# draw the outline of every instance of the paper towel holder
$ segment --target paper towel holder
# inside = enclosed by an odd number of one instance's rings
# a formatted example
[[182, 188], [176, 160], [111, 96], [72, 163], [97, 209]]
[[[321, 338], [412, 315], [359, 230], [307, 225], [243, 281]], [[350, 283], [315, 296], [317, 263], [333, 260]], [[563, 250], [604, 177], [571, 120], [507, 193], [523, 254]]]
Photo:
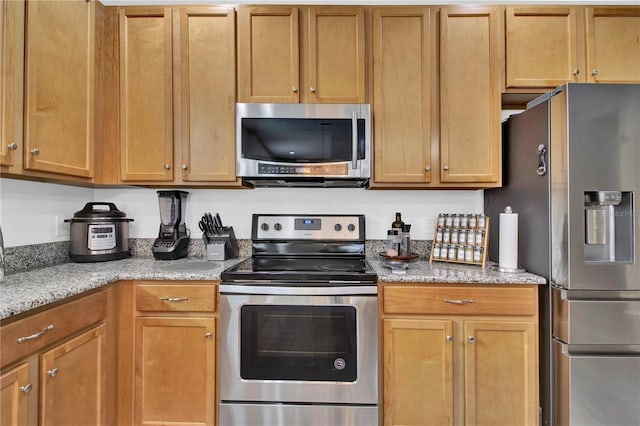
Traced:
[[[502, 273], [507, 273], [511, 274], [524, 273], [526, 272], [526, 269], [518, 265], [516, 268], [509, 268], [501, 266], [498, 262], [497, 264], [492, 264], [489, 269]], [[513, 213], [511, 206], [506, 206], [504, 210], [505, 214], [509, 214]]]

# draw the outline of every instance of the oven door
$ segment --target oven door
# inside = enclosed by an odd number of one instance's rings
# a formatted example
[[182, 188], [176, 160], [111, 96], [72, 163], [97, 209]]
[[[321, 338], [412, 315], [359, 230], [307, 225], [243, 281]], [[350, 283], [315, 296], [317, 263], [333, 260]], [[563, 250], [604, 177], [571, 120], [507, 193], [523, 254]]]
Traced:
[[[221, 382], [220, 393], [222, 402], [240, 401], [253, 402], [304, 403], [377, 404], [377, 299], [374, 287], [353, 287], [353, 291], [342, 288], [294, 288], [300, 294], [249, 294], [246, 286], [221, 285]], [[335, 295], [317, 294], [336, 291], [358, 293], [369, 291], [369, 295], [351, 294]], [[286, 293], [294, 289], [269, 287], [270, 291]], [[241, 291], [246, 294], [229, 293]]]

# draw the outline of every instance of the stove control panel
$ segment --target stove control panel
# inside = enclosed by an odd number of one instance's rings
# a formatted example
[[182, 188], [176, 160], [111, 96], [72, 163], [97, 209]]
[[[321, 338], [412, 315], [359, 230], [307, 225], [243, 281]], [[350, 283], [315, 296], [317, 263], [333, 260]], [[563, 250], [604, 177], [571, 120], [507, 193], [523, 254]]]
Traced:
[[252, 239], [287, 240], [303, 239], [308, 240], [332, 240], [353, 241], [364, 240], [364, 215], [266, 215], [253, 214]]

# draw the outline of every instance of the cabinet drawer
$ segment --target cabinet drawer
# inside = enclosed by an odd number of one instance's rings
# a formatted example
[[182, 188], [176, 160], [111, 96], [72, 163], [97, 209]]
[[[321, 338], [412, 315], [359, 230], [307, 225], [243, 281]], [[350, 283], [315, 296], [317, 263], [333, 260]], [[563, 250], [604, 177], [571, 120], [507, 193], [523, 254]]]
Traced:
[[483, 288], [477, 287], [429, 287], [407, 286], [384, 286], [383, 307], [385, 314], [433, 314], [466, 315], [534, 315], [536, 307], [535, 288], [511, 287], [504, 286]]
[[216, 289], [214, 285], [208, 284], [186, 284], [172, 285], [150, 284], [136, 284], [136, 310], [141, 311], [182, 312], [188, 311], [193, 312], [214, 312], [216, 305]]
[[1, 335], [2, 365], [7, 365], [47, 346], [52, 343], [60, 340], [106, 318], [107, 312], [107, 291], [101, 291], [68, 303], [49, 309], [9, 324], [2, 326]]

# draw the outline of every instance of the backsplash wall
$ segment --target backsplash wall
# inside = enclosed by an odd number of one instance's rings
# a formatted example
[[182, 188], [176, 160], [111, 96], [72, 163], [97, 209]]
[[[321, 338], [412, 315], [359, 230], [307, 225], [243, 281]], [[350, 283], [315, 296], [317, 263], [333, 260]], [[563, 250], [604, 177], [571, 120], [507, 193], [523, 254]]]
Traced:
[[[414, 240], [429, 240], [433, 238], [433, 225], [438, 212], [479, 213], [483, 211], [483, 191], [407, 190], [367, 190], [351, 188], [262, 188], [250, 190], [201, 189], [185, 189], [190, 193], [187, 204], [187, 227], [191, 229], [194, 238], [201, 238], [197, 222], [204, 211], [219, 212], [224, 223], [233, 226], [238, 238], [251, 239], [251, 213], [291, 213], [295, 214], [348, 213], [366, 215], [367, 239], [386, 239], [386, 231], [394, 219], [396, 211], [402, 212], [403, 221], [412, 224], [411, 234]], [[69, 240], [69, 225], [63, 222], [90, 201], [113, 202], [134, 221], [130, 223], [129, 238], [156, 238], [160, 221], [156, 189], [126, 187], [116, 188], [81, 188], [72, 186], [7, 179], [0, 179], [0, 223], [3, 231], [5, 246], [9, 247]]]

